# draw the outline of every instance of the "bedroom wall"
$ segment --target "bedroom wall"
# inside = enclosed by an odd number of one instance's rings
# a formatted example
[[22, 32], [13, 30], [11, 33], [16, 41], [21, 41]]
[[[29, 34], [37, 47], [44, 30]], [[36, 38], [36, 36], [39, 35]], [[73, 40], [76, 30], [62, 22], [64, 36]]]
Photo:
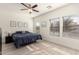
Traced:
[[79, 45], [78, 47], [79, 43], [79, 39], [73, 39], [65, 37], [61, 37], [63, 36], [59, 37], [50, 35], [49, 31], [49, 27], [50, 23], [49, 25], [49, 19], [53, 19], [51, 18], [55, 17], [53, 18], [58, 17], [67, 16], [71, 15], [75, 15], [79, 16], [79, 4], [71, 4], [67, 5], [63, 7], [59, 8], [55, 10], [41, 15], [34, 18], [33, 22], [35, 23], [33, 23], [34, 27], [34, 32], [35, 30], [35, 25], [37, 22], [41, 23], [43, 21], [47, 22], [47, 27], [42, 28], [44, 27], [40, 27], [40, 32], [43, 38], [44, 39], [58, 44], [64, 45], [68, 47], [75, 48], [73, 49], [78, 49], [79, 51]]
[[[4, 43], [5, 42], [5, 37], [7, 34], [6, 33], [12, 33], [16, 31], [22, 30], [21, 31], [25, 31], [26, 30], [26, 31], [29, 31], [32, 32], [33, 31], [33, 22], [32, 22], [32, 18], [29, 16], [26, 13], [18, 12], [17, 10], [16, 12], [12, 11], [8, 9], [9, 7], [8, 6], [3, 6], [7, 4], [0, 4], [0, 28], [2, 28], [2, 41]], [[12, 21], [15, 20], [16, 21], [26, 22], [28, 25], [27, 27], [10, 27], [10, 21], [12, 20]], [[5, 7], [8, 7], [8, 8]], [[6, 9], [5, 8], [6, 8]], [[8, 9], [8, 10], [7, 9]]]

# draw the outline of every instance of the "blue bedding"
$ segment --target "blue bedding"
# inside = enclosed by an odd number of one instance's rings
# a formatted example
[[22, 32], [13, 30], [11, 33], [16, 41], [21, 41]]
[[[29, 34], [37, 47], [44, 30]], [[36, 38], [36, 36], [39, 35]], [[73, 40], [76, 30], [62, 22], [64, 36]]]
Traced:
[[30, 43], [34, 42], [39, 39], [43, 39], [42, 38], [40, 34], [32, 33], [28, 32], [30, 33], [15, 33], [12, 35], [15, 47], [18, 48], [23, 45], [26, 45]]

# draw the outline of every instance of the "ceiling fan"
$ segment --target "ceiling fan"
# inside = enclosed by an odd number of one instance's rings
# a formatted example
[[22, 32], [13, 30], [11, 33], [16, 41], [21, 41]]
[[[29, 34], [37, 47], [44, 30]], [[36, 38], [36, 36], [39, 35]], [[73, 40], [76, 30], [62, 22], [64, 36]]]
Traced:
[[27, 8], [23, 9], [20, 10], [28, 10], [31, 15], [32, 11], [39, 12], [39, 11], [34, 9], [39, 6], [36, 4], [32, 6], [31, 4], [28, 4], [20, 3]]

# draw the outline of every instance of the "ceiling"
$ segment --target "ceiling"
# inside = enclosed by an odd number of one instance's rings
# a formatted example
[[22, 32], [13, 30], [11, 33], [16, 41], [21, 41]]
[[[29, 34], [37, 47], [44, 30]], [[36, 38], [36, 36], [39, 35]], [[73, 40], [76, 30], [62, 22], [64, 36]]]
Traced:
[[[22, 9], [27, 8], [19, 3], [6, 3], [4, 4], [0, 4], [0, 10], [4, 11], [3, 10], [6, 12], [7, 10], [7, 12], [18, 13], [16, 12], [21, 13], [23, 13], [30, 16], [30, 17], [34, 17], [42, 14], [55, 9], [68, 4], [64, 3], [31, 3], [31, 5], [37, 4], [39, 6], [34, 9], [39, 10], [39, 12], [34, 12], [33, 10], [32, 14], [28, 14], [30, 13], [26, 10], [24, 11], [19, 10]], [[25, 2], [25, 4], [26, 4], [26, 3]]]

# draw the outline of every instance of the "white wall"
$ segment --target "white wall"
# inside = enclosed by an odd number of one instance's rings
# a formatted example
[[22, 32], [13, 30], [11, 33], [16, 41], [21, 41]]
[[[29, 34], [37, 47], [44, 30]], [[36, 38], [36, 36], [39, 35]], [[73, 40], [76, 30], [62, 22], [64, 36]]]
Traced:
[[[32, 22], [32, 18], [29, 16], [26, 13], [18, 12], [18, 11], [15, 11], [15, 8], [14, 11], [9, 10], [10, 8], [8, 6], [6, 6], [6, 4], [0, 4], [0, 28], [2, 28], [2, 37], [3, 39], [2, 40], [3, 42], [5, 42], [5, 36], [6, 36], [6, 33], [10, 32], [9, 33], [12, 33], [19, 30], [22, 30], [24, 31], [27, 30], [27, 31], [31, 31], [32, 32], [33, 31], [33, 22]], [[15, 28], [14, 27], [12, 28], [12, 27], [10, 27], [10, 20], [21, 21], [21, 22], [26, 22], [28, 25], [27, 29], [26, 27], [15, 27]], [[8, 7], [8, 11], [6, 7]], [[5, 5], [5, 6], [4, 5]], [[6, 9], [5, 8], [6, 8]], [[15, 11], [15, 12], [14, 11]]]
[[78, 17], [79, 13], [79, 4], [69, 4], [69, 5], [59, 8], [55, 10], [41, 15], [34, 18], [34, 22], [33, 20], [34, 24], [33, 23], [34, 27], [34, 32], [35, 30], [35, 23], [37, 22], [41, 23], [42, 21], [46, 21], [47, 23], [47, 27], [43, 28], [41, 27], [40, 31], [42, 36], [43, 36], [44, 39], [49, 41], [63, 45], [67, 46], [68, 47], [75, 48], [73, 49], [78, 49], [79, 51], [79, 45], [78, 47], [79, 43], [79, 39], [73, 39], [65, 37], [60, 36], [62, 37], [58, 37], [50, 35], [49, 31], [49, 27], [50, 23], [49, 24], [49, 19], [53, 19], [51, 18], [55, 17], [53, 18], [58, 17], [66, 16], [73, 15], [77, 15]]

